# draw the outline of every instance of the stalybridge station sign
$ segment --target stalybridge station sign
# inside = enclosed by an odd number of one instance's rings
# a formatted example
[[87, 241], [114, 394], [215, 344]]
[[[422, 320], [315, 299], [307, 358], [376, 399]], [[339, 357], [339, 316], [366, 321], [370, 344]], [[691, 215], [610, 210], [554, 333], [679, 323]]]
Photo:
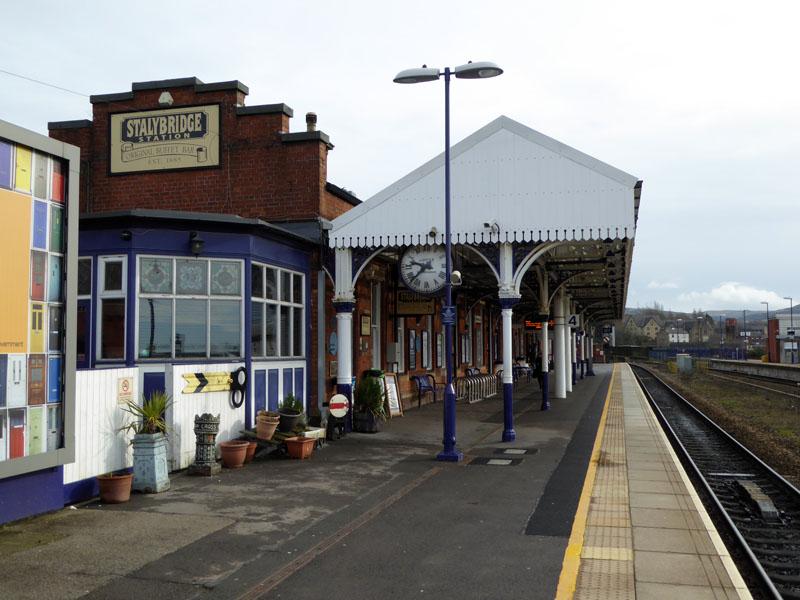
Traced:
[[214, 167], [219, 165], [219, 105], [204, 105], [173, 109], [111, 114], [110, 119], [110, 173], [126, 173], [177, 169]]

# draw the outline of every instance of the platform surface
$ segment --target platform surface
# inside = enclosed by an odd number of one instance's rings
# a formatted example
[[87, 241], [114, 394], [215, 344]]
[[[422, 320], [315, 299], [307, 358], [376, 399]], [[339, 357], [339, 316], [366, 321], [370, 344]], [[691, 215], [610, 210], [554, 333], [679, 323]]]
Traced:
[[606, 410], [576, 519], [561, 579], [560, 596], [581, 599], [612, 598], [644, 600], [670, 598], [695, 599], [750, 598], [750, 594], [701, 503], [628, 366], [620, 364], [615, 369]]

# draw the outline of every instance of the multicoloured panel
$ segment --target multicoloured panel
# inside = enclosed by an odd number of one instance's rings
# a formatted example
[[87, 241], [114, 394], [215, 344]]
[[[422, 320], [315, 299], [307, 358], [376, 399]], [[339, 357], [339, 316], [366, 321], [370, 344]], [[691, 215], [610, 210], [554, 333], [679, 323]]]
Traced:
[[67, 180], [65, 166], [61, 159], [6, 141], [0, 141], [0, 202], [6, 226], [0, 238], [0, 279], [3, 283], [3, 292], [0, 296], [0, 462], [59, 449], [63, 444], [64, 318], [64, 275], [66, 240], [65, 219]]

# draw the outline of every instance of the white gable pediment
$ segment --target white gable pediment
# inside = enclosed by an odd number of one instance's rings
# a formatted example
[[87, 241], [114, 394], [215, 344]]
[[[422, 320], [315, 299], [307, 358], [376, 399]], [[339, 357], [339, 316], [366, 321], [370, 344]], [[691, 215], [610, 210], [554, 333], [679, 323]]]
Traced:
[[[579, 240], [634, 237], [636, 216], [634, 190], [638, 179], [510, 119], [502, 116], [451, 148], [451, 243], [471, 243], [507, 241]], [[328, 243], [334, 247], [371, 247], [444, 242], [444, 157], [443, 153], [369, 199], [334, 220]], [[496, 234], [484, 224], [496, 222]], [[436, 228], [436, 236], [430, 237], [432, 228]]]

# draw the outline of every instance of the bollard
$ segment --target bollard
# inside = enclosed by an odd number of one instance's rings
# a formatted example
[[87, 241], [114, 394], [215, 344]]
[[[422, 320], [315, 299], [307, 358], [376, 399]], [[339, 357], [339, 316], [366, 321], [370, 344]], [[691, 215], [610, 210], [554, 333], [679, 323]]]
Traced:
[[219, 473], [221, 469], [220, 465], [216, 460], [216, 437], [219, 431], [220, 415], [214, 416], [208, 413], [201, 415], [196, 415], [194, 431], [196, 435], [196, 451], [195, 462], [188, 467], [188, 473], [209, 476]]

